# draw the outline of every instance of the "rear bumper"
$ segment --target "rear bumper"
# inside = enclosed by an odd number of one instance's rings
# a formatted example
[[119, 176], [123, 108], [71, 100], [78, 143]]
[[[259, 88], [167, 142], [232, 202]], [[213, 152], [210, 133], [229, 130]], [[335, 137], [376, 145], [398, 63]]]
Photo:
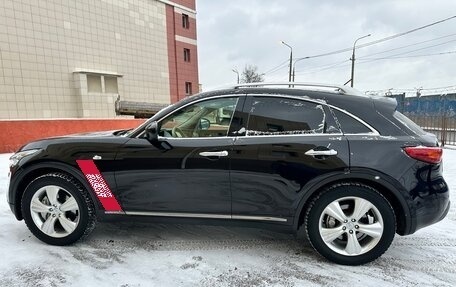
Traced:
[[416, 210], [416, 220], [414, 232], [420, 229], [433, 224], [440, 221], [444, 219], [448, 213], [450, 208], [450, 203], [448, 193], [443, 194], [437, 194], [431, 195], [421, 200], [419, 207]]
[[[410, 232], [411, 233], [442, 220], [448, 214], [450, 206], [449, 189], [442, 175], [433, 177], [431, 176], [427, 177], [434, 179], [429, 179], [425, 182], [421, 181], [411, 193], [413, 199], [411, 209], [413, 215], [412, 218], [412, 224]], [[428, 175], [436, 171], [434, 168]]]

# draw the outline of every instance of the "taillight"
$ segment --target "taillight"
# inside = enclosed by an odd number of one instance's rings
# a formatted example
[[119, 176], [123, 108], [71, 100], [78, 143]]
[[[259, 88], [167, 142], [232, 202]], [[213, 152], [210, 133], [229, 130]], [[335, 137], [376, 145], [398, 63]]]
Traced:
[[442, 156], [442, 152], [443, 154], [442, 148], [438, 147], [414, 146], [416, 147], [405, 147], [404, 150], [407, 154], [409, 156], [414, 159], [429, 163], [436, 164], [441, 162]]

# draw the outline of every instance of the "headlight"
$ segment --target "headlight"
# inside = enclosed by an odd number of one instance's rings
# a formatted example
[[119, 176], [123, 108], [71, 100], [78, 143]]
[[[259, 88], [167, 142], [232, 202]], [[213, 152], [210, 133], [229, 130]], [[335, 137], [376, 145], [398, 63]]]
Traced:
[[22, 151], [15, 154], [10, 157], [9, 162], [9, 166], [12, 167], [17, 165], [21, 159], [27, 156], [34, 154], [40, 150], [38, 149], [32, 149], [30, 150]]

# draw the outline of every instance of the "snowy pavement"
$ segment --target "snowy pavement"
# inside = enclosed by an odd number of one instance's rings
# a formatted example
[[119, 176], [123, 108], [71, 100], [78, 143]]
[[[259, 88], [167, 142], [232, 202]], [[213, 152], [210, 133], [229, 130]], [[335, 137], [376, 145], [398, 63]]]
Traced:
[[[307, 242], [295, 239], [292, 235], [276, 233], [259, 229], [189, 225], [148, 224], [143, 223], [99, 224], [90, 237], [70, 247], [49, 246], [36, 239], [28, 230], [24, 223], [16, 221], [5, 200], [7, 180], [8, 155], [2, 154], [0, 160], [0, 286], [179, 286], [377, 286], [456, 286], [456, 203], [452, 206], [449, 215], [442, 222], [419, 231], [413, 235], [404, 237], [396, 236], [389, 250], [379, 259], [372, 263], [357, 267], [340, 266], [328, 262], [314, 252]], [[444, 150], [444, 175], [452, 191], [452, 202], [456, 202], [456, 150]]]

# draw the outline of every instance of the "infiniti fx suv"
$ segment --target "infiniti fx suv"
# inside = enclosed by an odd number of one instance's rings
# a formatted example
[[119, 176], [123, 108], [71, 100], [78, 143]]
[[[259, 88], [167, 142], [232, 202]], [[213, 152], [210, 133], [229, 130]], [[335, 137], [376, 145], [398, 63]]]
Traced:
[[193, 219], [200, 223], [215, 220], [221, 224], [232, 222], [254, 226], [274, 226], [294, 232], [304, 229], [312, 246], [324, 257], [339, 264], [356, 265], [367, 263], [381, 256], [389, 247], [395, 234], [407, 235], [444, 218], [449, 210], [449, 189], [442, 175], [442, 151], [435, 136], [427, 133], [398, 111], [396, 101], [390, 98], [366, 96], [348, 87], [314, 84], [271, 84], [259, 83], [243, 85], [194, 95], [164, 109], [140, 126], [132, 130], [48, 138], [25, 144], [10, 160], [10, 178], [8, 201], [12, 211], [18, 220], [24, 220], [31, 232], [42, 241], [55, 245], [68, 245], [88, 235], [98, 220], [145, 217], [175, 219]]

